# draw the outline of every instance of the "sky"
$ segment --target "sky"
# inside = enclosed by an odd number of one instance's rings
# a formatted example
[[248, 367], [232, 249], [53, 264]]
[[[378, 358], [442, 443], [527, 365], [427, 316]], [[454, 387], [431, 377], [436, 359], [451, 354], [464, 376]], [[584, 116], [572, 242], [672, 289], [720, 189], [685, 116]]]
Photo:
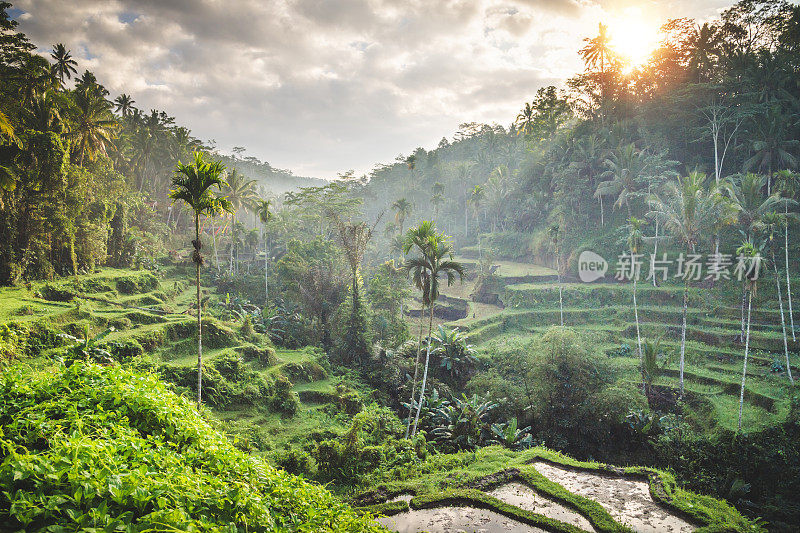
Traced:
[[79, 63], [79, 71], [92, 70], [113, 96], [123, 92], [132, 95], [138, 108], [165, 110], [204, 141], [214, 140], [219, 151], [229, 153], [234, 146], [246, 146], [246, 154], [301, 175], [330, 179], [352, 168], [359, 175], [419, 146], [432, 150], [443, 136], [451, 138], [462, 122], [511, 124], [525, 101], [531, 101], [538, 87], [559, 85], [584, 67], [577, 54], [584, 37], [595, 35], [600, 21], [610, 24], [612, 36], [630, 55], [641, 56], [654, 41], [657, 29], [667, 19], [687, 16], [702, 20], [715, 16], [733, 1], [704, 0], [639, 1], [623, 0], [69, 0], [18, 0], [10, 12], [43, 54], [55, 43], [64, 43]]

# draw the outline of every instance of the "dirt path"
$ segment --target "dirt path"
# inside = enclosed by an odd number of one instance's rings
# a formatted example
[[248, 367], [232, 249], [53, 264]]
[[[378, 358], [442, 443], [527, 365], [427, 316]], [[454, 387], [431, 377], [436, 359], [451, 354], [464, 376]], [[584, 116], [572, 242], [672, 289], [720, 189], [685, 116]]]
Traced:
[[488, 493], [494, 497], [509, 504], [573, 525], [592, 533], [594, 529], [588, 520], [577, 512], [539, 494], [523, 484], [513, 482], [501, 486]]
[[458, 532], [473, 533], [544, 533], [544, 530], [526, 525], [489, 510], [466, 507], [445, 507], [432, 509], [414, 510], [389, 517], [379, 518], [377, 521], [391, 530], [400, 533], [415, 533], [419, 532], [440, 533], [454, 533]]
[[630, 527], [638, 533], [664, 533], [673, 532], [688, 533], [696, 529], [692, 525], [654, 502], [650, 494], [647, 482], [569, 470], [543, 462], [538, 462], [533, 465], [541, 473], [573, 493], [596, 501], [601, 505], [618, 521]]

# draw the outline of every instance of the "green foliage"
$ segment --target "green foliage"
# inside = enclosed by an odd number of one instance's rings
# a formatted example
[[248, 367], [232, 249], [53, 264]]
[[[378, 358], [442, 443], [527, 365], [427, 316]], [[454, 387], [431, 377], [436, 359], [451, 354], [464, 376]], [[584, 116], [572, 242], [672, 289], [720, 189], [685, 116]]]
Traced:
[[360, 517], [320, 488], [271, 467], [262, 460], [238, 451], [200, 416], [189, 402], [173, 394], [153, 376], [138, 374], [118, 367], [77, 364], [33, 377], [15, 368], [0, 375], [0, 413], [2, 456], [0, 467], [0, 510], [3, 522], [13, 530], [49, 531], [56, 527], [65, 532], [92, 529], [135, 531], [169, 530], [302, 531], [377, 531], [381, 528]]
[[300, 402], [296, 392], [292, 390], [293, 384], [285, 376], [278, 375], [275, 381], [273, 395], [270, 399], [270, 404], [271, 408], [287, 417], [292, 417], [296, 415], [300, 409]]

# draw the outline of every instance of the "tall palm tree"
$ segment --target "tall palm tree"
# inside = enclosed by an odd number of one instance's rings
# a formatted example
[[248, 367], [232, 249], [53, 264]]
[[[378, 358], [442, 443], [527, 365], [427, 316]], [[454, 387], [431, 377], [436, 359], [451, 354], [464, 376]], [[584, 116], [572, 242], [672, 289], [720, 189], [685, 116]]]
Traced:
[[221, 189], [225, 182], [222, 176], [225, 167], [220, 163], [215, 161], [205, 161], [201, 152], [195, 152], [193, 164], [178, 163], [172, 182], [172, 189], [169, 195], [173, 202], [180, 200], [190, 207], [194, 213], [195, 233], [195, 239], [192, 243], [194, 250], [192, 258], [196, 268], [197, 331], [198, 355], [197, 401], [199, 407], [202, 401], [202, 324], [201, 317], [202, 313], [200, 275], [200, 270], [203, 263], [203, 258], [200, 251], [202, 247], [200, 236], [200, 215], [211, 217], [223, 210], [227, 211], [231, 210], [231, 204], [226, 198], [213, 195], [210, 190], [214, 187]]
[[529, 135], [534, 131], [535, 109], [530, 103], [525, 103], [525, 106], [517, 116], [514, 123], [517, 127], [517, 134]]
[[416, 434], [421, 408], [424, 401], [431, 349], [432, 325], [435, 303], [439, 296], [439, 278], [445, 276], [448, 286], [454, 282], [457, 274], [463, 282], [464, 268], [462, 264], [454, 260], [452, 248], [445, 236], [436, 232], [432, 227], [434, 234], [424, 243], [416, 243], [412, 240], [407, 240], [404, 252], [410, 252], [412, 247], [417, 246], [419, 256], [407, 259], [404, 264], [406, 271], [412, 274], [415, 285], [422, 290], [423, 302], [427, 304], [429, 312], [428, 340], [426, 350], [426, 356], [420, 394], [411, 435]]
[[484, 188], [480, 185], [475, 185], [471, 192], [469, 202], [472, 205], [475, 216], [475, 220], [476, 236], [479, 254], [479, 258], [482, 258], [482, 255], [480, 239], [480, 208], [485, 196]]
[[413, 204], [405, 198], [400, 198], [391, 205], [391, 209], [395, 212], [395, 220], [399, 230], [399, 234], [403, 235], [403, 228], [405, 220], [411, 213], [413, 209]]
[[[742, 380], [741, 384], [739, 404], [738, 423], [738, 430], [741, 430], [744, 395], [748, 360], [751, 318], [752, 302], [753, 296], [756, 291], [758, 278], [757, 271], [755, 273], [747, 272], [745, 276], [745, 281], [747, 285], [748, 300], [747, 311], [747, 319], [745, 345]], [[741, 245], [737, 250], [738, 257], [749, 258], [754, 261], [759, 256], [758, 251], [752, 243], [748, 241]]]
[[564, 327], [563, 296], [563, 289], [561, 281], [560, 260], [560, 225], [553, 225], [547, 230], [552, 243], [556, 260], [556, 267], [558, 280], [559, 294], [560, 322], [560, 326]]
[[776, 232], [780, 231], [781, 227], [786, 225], [788, 221], [782, 214], [772, 211], [764, 215], [758, 222], [759, 229], [763, 230], [768, 238], [768, 244], [771, 255], [771, 259], [774, 269], [781, 321], [784, 349], [787, 373], [790, 382], [794, 385], [790, 363], [786, 327], [786, 322], [784, 312], [780, 279], [777, 263], [775, 256]]
[[583, 48], [579, 50], [579, 54], [584, 60], [588, 67], [595, 68], [599, 62], [600, 67], [601, 97], [601, 116], [605, 118], [605, 105], [607, 89], [607, 85], [606, 66], [611, 64], [614, 59], [614, 55], [609, 34], [607, 25], [599, 22], [598, 29], [598, 36], [591, 38], [584, 38], [586, 44]]
[[643, 373], [643, 393], [645, 388], [644, 379], [644, 373], [642, 345], [640, 330], [637, 300], [637, 281], [639, 272], [636, 267], [637, 261], [637, 256], [641, 250], [644, 238], [641, 228], [643, 221], [633, 217], [628, 220], [628, 235], [627, 242], [631, 257], [631, 275], [633, 279], [633, 299], [636, 329], [639, 363]]
[[252, 209], [258, 198], [256, 187], [256, 181], [249, 179], [234, 168], [228, 177], [224, 192], [231, 204], [232, 208], [232, 244], [230, 250], [230, 263], [229, 267], [232, 274], [236, 273], [238, 269], [237, 222], [237, 216], [239, 211]]
[[[412, 385], [412, 389], [405, 437], [408, 438], [410, 432], [418, 378], [419, 362], [421, 354], [422, 337], [424, 326], [425, 310], [428, 302], [426, 298], [428, 287], [427, 271], [419, 269], [413, 272], [414, 285], [422, 292], [418, 341]], [[409, 229], [404, 239], [400, 235], [393, 242], [393, 251], [395, 245], [399, 245], [399, 254], [407, 255], [413, 249], [424, 250], [438, 237], [433, 222], [423, 221], [419, 225]]]
[[[708, 192], [704, 185], [706, 174], [694, 172], [676, 181], [665, 184], [662, 195], [654, 196], [649, 216], [658, 218], [667, 232], [683, 245], [686, 254], [693, 254], [703, 238], [716, 223], [722, 212], [721, 200], [719, 196]], [[684, 384], [686, 321], [688, 305], [689, 276], [684, 273], [684, 283], [680, 358], [680, 393], [683, 394]]]
[[269, 255], [267, 225], [273, 217], [273, 213], [271, 207], [271, 199], [261, 199], [256, 204], [255, 209], [258, 217], [263, 227], [265, 260], [264, 264], [265, 272], [265, 310], [269, 305], [269, 292], [268, 277]]
[[73, 140], [73, 152], [78, 158], [79, 163], [82, 167], [85, 159], [93, 160], [98, 153], [105, 155], [116, 130], [116, 124], [108, 102], [94, 91], [84, 90], [75, 90], [74, 95], [74, 105], [71, 110], [70, 119], [69, 137]]
[[787, 170], [776, 172], [778, 189], [782, 196], [782, 201], [784, 208], [784, 216], [786, 220], [784, 227], [784, 253], [787, 290], [788, 310], [792, 340], [796, 342], [795, 328], [793, 316], [793, 310], [791, 284], [789, 269], [788, 234], [789, 223], [790, 219], [796, 219], [797, 215], [793, 213], [790, 215], [788, 208], [790, 204], [794, 202], [793, 198], [800, 193], [800, 175]]
[[60, 79], [62, 86], [65, 82], [65, 78], [70, 79], [73, 74], [77, 74], [77, 63], [72, 57], [70, 51], [65, 48], [64, 44], [59, 43], [54, 45], [50, 55], [55, 62], [52, 66], [52, 70]]
[[121, 116], [126, 117], [130, 116], [133, 113], [135, 101], [130, 95], [123, 93], [116, 97], [114, 101], [115, 109]]
[[709, 80], [712, 71], [715, 65], [715, 61], [714, 57], [719, 55], [719, 33], [716, 27], [705, 22], [703, 25], [696, 29], [692, 39], [691, 54], [689, 60], [689, 68], [697, 73], [697, 83], [702, 83]]
[[767, 173], [767, 194], [771, 196], [772, 188], [773, 173], [778, 167], [791, 168], [797, 167], [798, 159], [793, 153], [800, 142], [792, 138], [790, 121], [779, 105], [771, 105], [768, 110], [766, 116], [757, 122], [757, 127], [751, 147], [754, 153], [745, 163], [745, 168], [749, 170], [754, 168]]

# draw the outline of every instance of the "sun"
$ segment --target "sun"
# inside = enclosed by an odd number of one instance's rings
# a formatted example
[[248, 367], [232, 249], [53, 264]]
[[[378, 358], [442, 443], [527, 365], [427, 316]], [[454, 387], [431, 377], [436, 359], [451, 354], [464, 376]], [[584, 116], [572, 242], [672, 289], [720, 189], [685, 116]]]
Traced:
[[659, 26], [655, 21], [651, 20], [636, 7], [630, 7], [608, 21], [610, 42], [611, 46], [620, 57], [624, 66], [624, 70], [628, 72], [647, 63], [653, 52], [659, 44]]

